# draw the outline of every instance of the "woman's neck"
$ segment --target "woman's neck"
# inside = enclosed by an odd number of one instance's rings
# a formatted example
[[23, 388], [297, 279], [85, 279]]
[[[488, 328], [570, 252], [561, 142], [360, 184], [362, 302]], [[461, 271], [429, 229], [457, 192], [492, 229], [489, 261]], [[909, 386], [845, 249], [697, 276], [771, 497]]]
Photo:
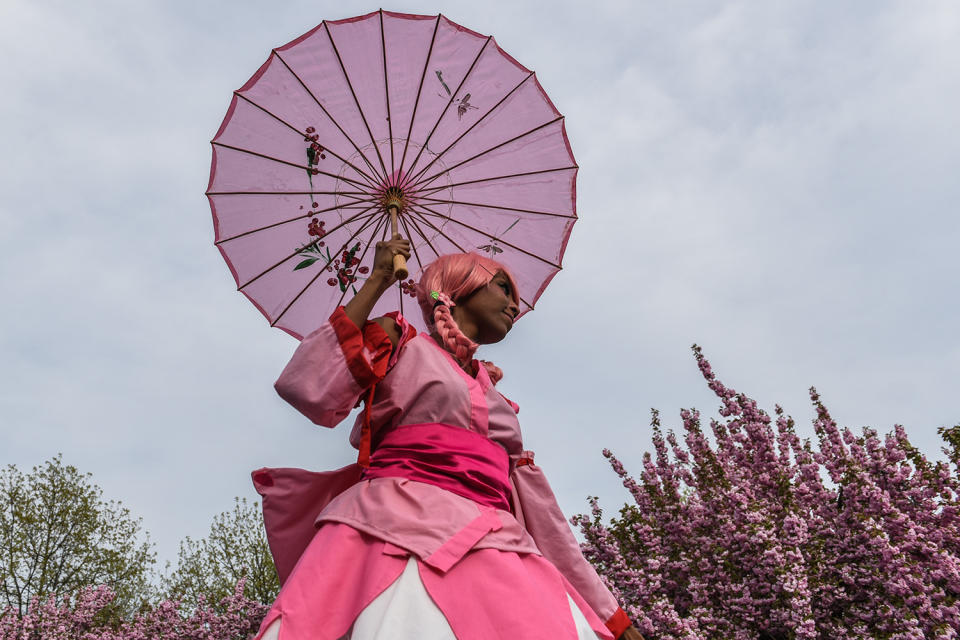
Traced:
[[472, 377], [476, 377], [478, 373], [477, 368], [473, 366], [474, 361], [472, 358], [465, 363], [461, 362], [458, 358], [447, 349], [440, 335], [435, 331], [430, 333], [430, 336], [438, 346], [449, 354], [460, 367], [465, 372]]

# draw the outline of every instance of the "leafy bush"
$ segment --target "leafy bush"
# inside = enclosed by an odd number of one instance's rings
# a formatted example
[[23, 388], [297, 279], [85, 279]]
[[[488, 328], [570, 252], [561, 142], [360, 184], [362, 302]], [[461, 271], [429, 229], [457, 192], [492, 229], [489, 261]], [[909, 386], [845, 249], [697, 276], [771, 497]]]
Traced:
[[245, 595], [255, 601], [265, 604], [271, 604], [279, 591], [279, 581], [267, 541], [262, 515], [258, 502], [248, 503], [246, 499], [235, 498], [234, 509], [215, 516], [208, 537], [197, 540], [188, 537], [181, 543], [177, 566], [163, 581], [164, 592], [168, 597], [190, 605], [196, 605], [202, 597], [208, 601], [219, 601], [231, 595], [240, 578], [245, 582]]
[[82, 473], [57, 456], [25, 474], [12, 464], [0, 470], [0, 608], [13, 608], [24, 614], [32, 598], [71, 593], [85, 585], [108, 584], [114, 594], [112, 610], [119, 615], [132, 613], [153, 596], [150, 581], [155, 555], [139, 520], [118, 502], [104, 500], [101, 489], [91, 481], [91, 475]]

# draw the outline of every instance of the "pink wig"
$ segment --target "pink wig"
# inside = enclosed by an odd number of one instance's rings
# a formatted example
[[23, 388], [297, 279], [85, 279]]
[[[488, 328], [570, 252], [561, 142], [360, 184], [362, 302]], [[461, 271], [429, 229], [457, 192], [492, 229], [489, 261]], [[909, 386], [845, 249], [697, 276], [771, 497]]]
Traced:
[[[427, 326], [436, 329], [443, 341], [445, 348], [462, 364], [469, 362], [479, 345], [471, 340], [460, 331], [450, 312], [450, 308], [488, 284], [499, 271], [503, 272], [509, 281], [514, 301], [519, 304], [518, 291], [513, 277], [505, 266], [487, 257], [474, 253], [458, 253], [440, 256], [423, 271], [417, 290], [417, 297]], [[491, 363], [483, 362], [495, 384], [502, 376], [502, 372]], [[433, 292], [438, 294], [438, 300], [433, 297]]]

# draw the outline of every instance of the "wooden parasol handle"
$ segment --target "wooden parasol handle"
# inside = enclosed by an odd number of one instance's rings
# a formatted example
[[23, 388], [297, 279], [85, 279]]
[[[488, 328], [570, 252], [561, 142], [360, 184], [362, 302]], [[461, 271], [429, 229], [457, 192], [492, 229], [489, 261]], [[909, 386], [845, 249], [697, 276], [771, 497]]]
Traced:
[[[405, 280], [408, 276], [408, 271], [405, 258], [401, 255], [393, 255], [393, 268], [395, 276], [399, 280]], [[388, 207], [391, 220], [391, 232], [392, 236], [398, 235], [398, 207], [391, 203]]]

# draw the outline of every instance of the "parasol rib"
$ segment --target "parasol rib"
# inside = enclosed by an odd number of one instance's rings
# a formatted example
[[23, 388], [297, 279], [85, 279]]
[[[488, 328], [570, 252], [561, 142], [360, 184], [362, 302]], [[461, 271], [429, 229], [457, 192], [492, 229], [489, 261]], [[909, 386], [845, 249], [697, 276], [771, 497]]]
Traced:
[[[374, 243], [372, 242], [373, 238], [376, 233], [376, 228], [370, 236], [371, 242], [368, 242], [360, 256], [358, 266], [362, 264], [363, 260], [369, 249]], [[336, 307], [341, 306], [346, 295], [347, 289], [344, 288], [338, 301]], [[381, 239], [382, 242], [386, 237], [387, 226], [385, 223], [383, 226], [383, 233]], [[352, 269], [354, 267], [348, 267]]]
[[313, 99], [327, 117], [341, 133], [347, 139], [367, 165], [373, 174], [380, 177], [375, 167], [369, 161], [354, 141], [339, 124], [326, 109], [320, 101], [306, 85], [296, 72], [290, 66], [275, 49], [273, 53], [281, 62]]
[[427, 147], [431, 138], [445, 115], [454, 101], [456, 96], [460, 91], [474, 69], [476, 65], [493, 36], [488, 36], [457, 88], [451, 95], [449, 101], [420, 148], [409, 169], [406, 173], [412, 174], [423, 152]]
[[[264, 107], [239, 92], [235, 91], [233, 94], [242, 99], [249, 104], [259, 109], [279, 122], [289, 128], [300, 137], [304, 137], [304, 132], [298, 130], [298, 129]], [[369, 185], [374, 188], [377, 186], [374, 178], [366, 173], [338, 154], [330, 149], [325, 149], [325, 151], [356, 171], [360, 175], [366, 178]]]
[[[324, 272], [329, 265], [333, 262], [333, 257], [323, 266], [317, 272], [293, 299], [286, 306], [271, 323], [271, 326], [275, 326], [285, 314]], [[337, 251], [331, 254], [331, 256], [338, 255], [347, 248], [352, 241], [369, 225], [370, 221], [374, 218], [375, 214], [354, 233], [347, 240]], [[381, 216], [374, 228], [372, 235], [375, 235], [380, 224], [385, 224], [386, 218]]]
[[[403, 291], [401, 285], [402, 280], [398, 280], [397, 285], [399, 292], [399, 298], [400, 314], [404, 315], [404, 299]], [[386, 226], [385, 224], [383, 239], [385, 239], [386, 235]], [[398, 223], [402, 222], [398, 215]], [[411, 242], [411, 248], [414, 249], [414, 246]], [[417, 261], [419, 265], [419, 258], [417, 255]], [[407, 236], [409, 239], [409, 230], [407, 230], [408, 234]], [[406, 229], [406, 225], [403, 225], [405, 229]], [[415, 256], [416, 254], [415, 250], [414, 252]]]
[[434, 156], [427, 165], [418, 171], [416, 175], [410, 179], [414, 182], [420, 178], [428, 169], [448, 151], [467, 135], [524, 84], [530, 78], [535, 74], [531, 71], [499, 101], [478, 119], [449, 145], [443, 150]]
[[350, 183], [356, 186], [363, 187], [364, 185], [352, 179], [289, 161], [270, 156], [254, 151], [215, 141], [210, 144], [244, 153], [307, 171], [317, 171], [318, 174], [325, 175], [335, 179]]
[[359, 103], [358, 99], [344, 65], [338, 49], [326, 21], [323, 21], [323, 25], [347, 84], [369, 136], [373, 147], [376, 153], [384, 173], [384, 178], [383, 182], [387, 183], [387, 171], [381, 153], [372, 133], [362, 108]]
[[[266, 226], [244, 232], [231, 237], [216, 241], [214, 244], [218, 246], [223, 243], [255, 233], [263, 231], [299, 220], [308, 218], [318, 214], [336, 210], [354, 209], [362, 207], [337, 205], [336, 206], [301, 215], [285, 220], [276, 222]], [[351, 205], [359, 204], [376, 203], [375, 198], [369, 200], [353, 202]], [[373, 207], [366, 207], [366, 211]]]
[[246, 195], [341, 195], [350, 197], [361, 196], [370, 196], [371, 194], [367, 192], [358, 191], [354, 192], [338, 191], [207, 191], [204, 195], [213, 196]]
[[439, 24], [440, 18], [440, 14], [436, 18], [434, 28], [419, 85], [417, 95], [411, 117], [406, 138], [404, 144], [404, 149], [401, 160], [400, 167], [402, 172], [404, 164], [414, 121], [415, 121], [418, 106], [426, 74], [428, 69]]
[[578, 218], [574, 215], [523, 209], [497, 205], [450, 200], [422, 197], [418, 197], [418, 199], [440, 204], [454, 204], [468, 206], [472, 206], [524, 213], [545, 216], [564, 218], [574, 220]]
[[[421, 270], [422, 271], [424, 263], [420, 258], [419, 253], [415, 244], [411, 242], [411, 248], [417, 263]], [[412, 237], [409, 226], [404, 218], [399, 218], [399, 222], [406, 232], [408, 240]], [[424, 239], [430, 246], [429, 240], [424, 237]], [[432, 245], [430, 249], [433, 249]]]
[[[411, 218], [410, 217], [409, 224], [412, 225], [433, 252], [436, 257], [440, 257], [440, 254], [420, 227], [416, 225], [416, 221]], [[408, 238], [412, 238], [409, 227], [405, 218], [400, 220], [403, 223], [404, 227], [408, 234]], [[422, 271], [424, 263], [421, 260], [416, 252], [418, 262]], [[411, 247], [415, 248], [416, 245], [411, 242]]]
[[[271, 271], [298, 254], [304, 248], [300, 248], [279, 261], [242, 285], [238, 286], [238, 291], [240, 291]], [[361, 218], [367, 212], [376, 208], [372, 205], [363, 212], [345, 220], [327, 232], [327, 234], [340, 228], [348, 223]], [[376, 214], [375, 212], [368, 214], [368, 220], [364, 223], [364, 227]], [[318, 240], [310, 244], [315, 244]]]
[[455, 183], [446, 184], [438, 187], [430, 187], [422, 191], [418, 191], [418, 195], [425, 193], [435, 193], [450, 188], [472, 184], [521, 177], [530, 176], [540, 174], [570, 170], [580, 168], [575, 165], [565, 167], [512, 174], [477, 179]]
[[[424, 262], [421, 259], [415, 243], [411, 241], [410, 245], [414, 256], [422, 274]], [[406, 232], [408, 240], [413, 238], [409, 226], [404, 218], [399, 218], [399, 222]], [[403, 313], [403, 303], [404, 293], [399, 281], [398, 280], [399, 298], [400, 300], [401, 314]], [[421, 235], [430, 248], [439, 256], [426, 237], [421, 232]]]
[[423, 215], [430, 215], [456, 224], [480, 234], [497, 242], [538, 260], [548, 265], [557, 269], [563, 269], [560, 265], [554, 263], [547, 259], [521, 248], [491, 234], [450, 216], [446, 216], [430, 209], [424, 205], [411, 205], [411, 210], [423, 209], [417, 212]]
[[394, 175], [395, 171], [394, 162], [393, 135], [392, 130], [392, 121], [390, 105], [390, 96], [388, 80], [388, 69], [386, 59], [386, 50], [382, 7], [379, 11], [379, 17], [383, 58], [384, 82], [387, 113], [387, 117], [391, 167], [390, 176]]
[[559, 116], [554, 119], [496, 145], [478, 153], [473, 156], [447, 168], [440, 172], [435, 174], [429, 178], [423, 179], [409, 187], [412, 189], [417, 189], [435, 180], [442, 175], [447, 174], [454, 169], [495, 150], [538, 131], [557, 122], [562, 120], [564, 116]]
[[[459, 250], [464, 253], [470, 253], [471, 251], [462, 247], [452, 238], [425, 218], [421, 212], [412, 211], [411, 213], [416, 215], [426, 224], [435, 230], [435, 231], [452, 244]], [[518, 292], [518, 297], [530, 310], [534, 309], [533, 305], [526, 301]], [[411, 222], [415, 223], [411, 216]], [[433, 252], [437, 253], [435, 248]], [[422, 231], [419, 232], [423, 235]]]

